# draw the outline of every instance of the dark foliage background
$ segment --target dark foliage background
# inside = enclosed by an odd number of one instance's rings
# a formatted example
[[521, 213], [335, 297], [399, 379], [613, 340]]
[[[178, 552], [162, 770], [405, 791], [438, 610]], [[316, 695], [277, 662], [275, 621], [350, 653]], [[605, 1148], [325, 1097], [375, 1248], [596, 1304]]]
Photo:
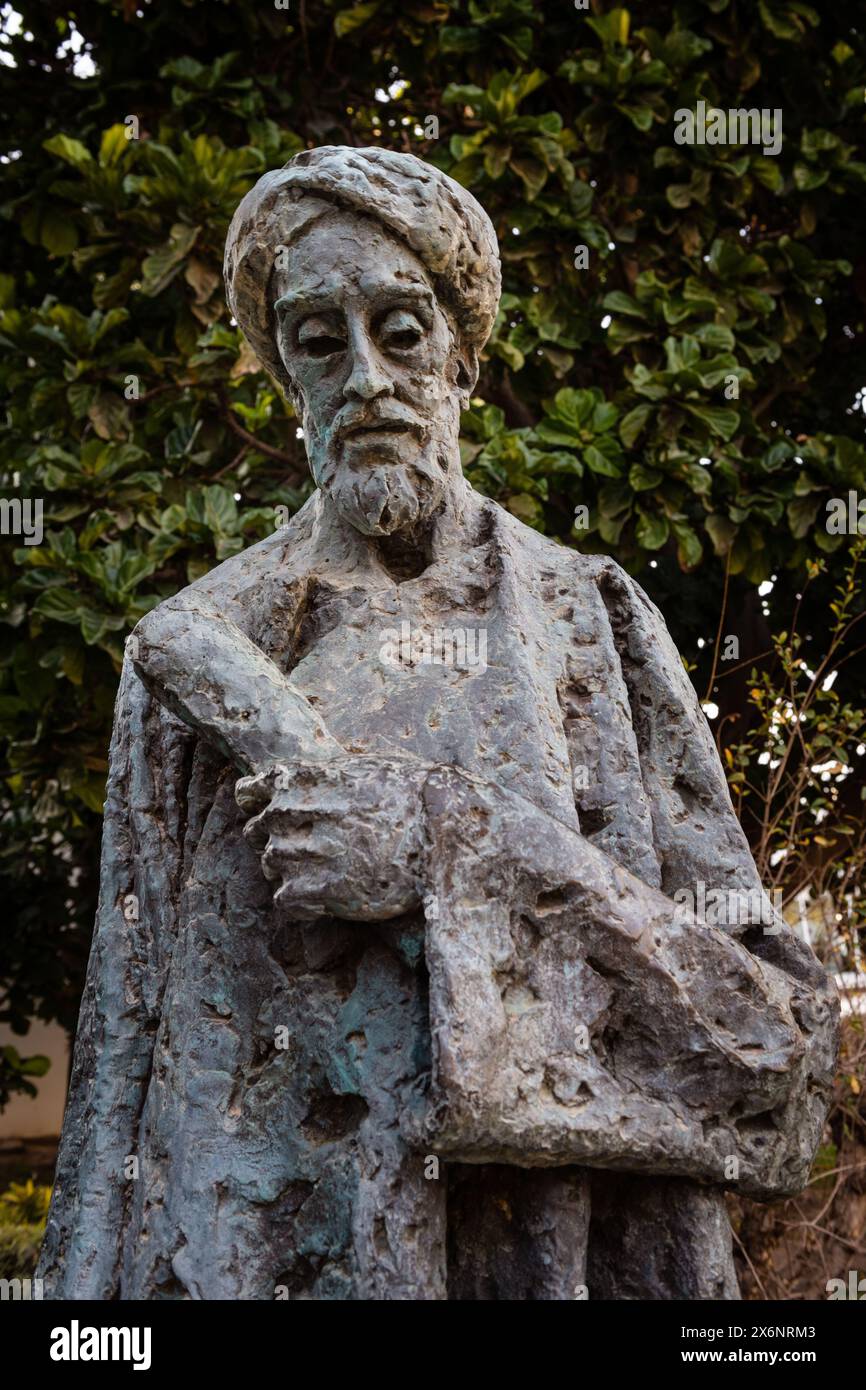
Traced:
[[[0, 1018], [22, 1034], [35, 1014], [74, 1027], [93, 912], [108, 739], [124, 635], [150, 606], [274, 527], [276, 505], [296, 508], [310, 490], [295, 420], [243, 344], [225, 309], [220, 265], [226, 225], [240, 197], [261, 172], [316, 143], [386, 144], [424, 156], [473, 189], [493, 217], [503, 253], [505, 297], [463, 436], [468, 476], [523, 519], [568, 543], [615, 554], [662, 606], [700, 692], [713, 699], [736, 801], [763, 868], [793, 897], [805, 888], [829, 919], [845, 964], [856, 964], [863, 846], [859, 623], [863, 608], [853, 538], [827, 533], [826, 501], [866, 487], [864, 416], [866, 23], [857, 0], [816, 8], [796, 0], [693, 0], [577, 10], [570, 0], [372, 0], [360, 4], [234, 0], [18, 0], [19, 20], [5, 7], [0, 65], [0, 201], [5, 249], [0, 276], [0, 386], [4, 399], [3, 496], [45, 499], [44, 544], [0, 537], [0, 736], [3, 740], [0, 887], [5, 908]], [[775, 159], [754, 146], [676, 145], [673, 113], [701, 99], [718, 106], [781, 109], [785, 143]], [[853, 1066], [844, 1062], [833, 1154], [863, 1123]], [[27, 1087], [40, 1065], [8, 1050], [0, 1060], [0, 1094]], [[741, 659], [724, 667], [718, 637], [737, 635]], [[589, 507], [588, 527], [573, 530], [575, 505]]]

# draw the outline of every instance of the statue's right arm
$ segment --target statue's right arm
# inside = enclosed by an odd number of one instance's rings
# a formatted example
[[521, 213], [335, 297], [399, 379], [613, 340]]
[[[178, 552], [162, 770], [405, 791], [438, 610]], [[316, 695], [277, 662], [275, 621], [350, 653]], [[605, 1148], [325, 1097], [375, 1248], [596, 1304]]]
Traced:
[[279, 669], [222, 610], [210, 595], [194, 588], [158, 606], [139, 623], [130, 640], [134, 670], [155, 697], [229, 756], [242, 773], [251, 774], [276, 763], [292, 760], [317, 761], [342, 755], [344, 750], [328, 732], [319, 715]]

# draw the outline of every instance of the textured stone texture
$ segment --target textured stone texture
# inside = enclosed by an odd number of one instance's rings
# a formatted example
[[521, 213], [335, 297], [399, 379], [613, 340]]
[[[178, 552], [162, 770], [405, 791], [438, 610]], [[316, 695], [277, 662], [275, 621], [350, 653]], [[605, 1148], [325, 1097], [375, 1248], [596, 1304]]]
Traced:
[[[686, 1299], [735, 1300], [740, 1297], [732, 1261], [732, 1239], [725, 1204], [719, 1193], [676, 1179], [660, 1179], [650, 1184], [629, 1174], [612, 1178], [594, 1174], [591, 1195], [592, 1212], [587, 1279], [594, 1298], [622, 1300], [635, 1299]], [[677, 1220], [670, 1221], [671, 1210], [677, 1211]]]
[[[803, 1186], [826, 1112], [836, 1048], [837, 1004], [813, 955], [785, 929], [703, 927], [674, 912], [678, 888], [760, 889], [704, 716], [657, 609], [614, 563], [557, 546], [470, 489], [459, 474], [456, 404], [472, 389], [479, 306], [499, 289], [489, 253], [464, 272], [442, 263], [440, 175], [425, 174], [409, 237], [418, 160], [326, 150], [319, 179], [308, 156], [297, 163], [302, 225], [289, 274], [268, 289], [290, 308], [273, 322], [286, 381], [300, 407], [318, 491], [285, 529], [214, 570], [140, 623], [123, 671], [112, 744], [100, 905], [41, 1274], [51, 1297], [490, 1299], [630, 1298], [737, 1298], [722, 1185], [769, 1198]], [[447, 665], [382, 660], [383, 635], [403, 625], [484, 631], [487, 663]], [[446, 190], [448, 212], [475, 248], [491, 245], [492, 228], [466, 192]], [[359, 161], [373, 181], [382, 230], [367, 236], [355, 210]], [[252, 194], [240, 210], [236, 237], [258, 224], [262, 203]], [[247, 332], [252, 277], [235, 305]], [[436, 298], [442, 274], [455, 281], [444, 310]], [[259, 190], [273, 212], [276, 184]], [[353, 193], [339, 198], [341, 166]]]

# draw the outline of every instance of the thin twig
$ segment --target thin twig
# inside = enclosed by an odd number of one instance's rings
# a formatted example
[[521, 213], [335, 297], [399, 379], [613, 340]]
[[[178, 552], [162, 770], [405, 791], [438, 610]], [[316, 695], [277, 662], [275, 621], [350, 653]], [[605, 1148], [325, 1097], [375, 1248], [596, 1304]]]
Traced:
[[719, 651], [724, 621], [726, 614], [732, 551], [732, 547], [727, 551], [722, 602], [714, 652], [712, 669], [704, 702], [709, 701], [715, 681], [719, 657]]
[[733, 1237], [740, 1249], [752, 1273], [756, 1283], [764, 1299], [768, 1301], [768, 1294], [761, 1280], [744, 1244], [737, 1233], [732, 1226], [732, 1233]]
[[229, 408], [226, 406], [221, 409], [220, 416], [232, 431], [251, 448], [290, 467], [294, 483], [300, 482], [303, 477], [303, 473], [299, 471], [296, 458], [279, 449], [260, 440], [240, 424]]

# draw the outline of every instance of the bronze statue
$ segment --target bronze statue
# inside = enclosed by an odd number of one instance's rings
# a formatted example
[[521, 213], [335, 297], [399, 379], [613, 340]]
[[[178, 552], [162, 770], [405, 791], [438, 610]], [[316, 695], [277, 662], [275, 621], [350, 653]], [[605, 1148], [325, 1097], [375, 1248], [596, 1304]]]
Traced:
[[[827, 1109], [836, 1048], [837, 1004], [825, 972], [764, 899], [703, 713], [658, 611], [613, 560], [579, 554], [536, 533], [465, 482], [457, 434], [497, 308], [501, 279], [494, 228], [469, 192], [420, 159], [383, 150], [328, 147], [305, 152], [259, 182], [236, 211], [225, 254], [229, 304], [259, 358], [297, 407], [317, 491], [289, 523], [152, 611], [133, 634], [118, 696], [105, 827], [101, 898], [42, 1272], [50, 1297], [403, 1299], [738, 1298], [723, 1188], [771, 1198], [804, 1185]], [[760, 901], [757, 919], [702, 923], [673, 896], [707, 889]]]

